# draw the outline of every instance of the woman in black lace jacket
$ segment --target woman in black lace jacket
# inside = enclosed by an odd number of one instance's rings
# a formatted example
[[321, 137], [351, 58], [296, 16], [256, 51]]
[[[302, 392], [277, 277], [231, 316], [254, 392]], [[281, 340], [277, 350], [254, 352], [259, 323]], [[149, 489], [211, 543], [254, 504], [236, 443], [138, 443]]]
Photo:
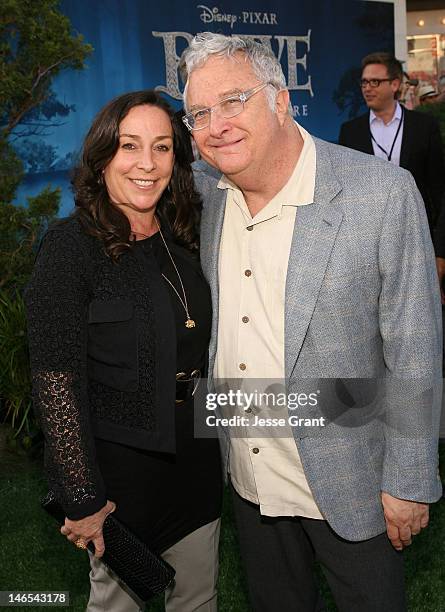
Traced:
[[197, 259], [200, 200], [194, 189], [186, 142], [167, 102], [152, 90], [122, 95], [108, 104], [95, 119], [84, 143], [82, 161], [74, 176], [75, 210], [72, 216], [57, 223], [46, 233], [26, 295], [34, 404], [45, 438], [45, 461], [50, 485], [67, 514], [61, 532], [80, 548], [92, 540], [97, 554], [91, 557], [91, 589], [88, 610], [139, 611], [140, 603], [106, 572], [98, 559], [103, 553], [102, 523], [111, 511], [154, 550], [161, 554], [176, 570], [175, 585], [166, 592], [166, 611], [216, 611], [217, 548], [221, 499], [218, 441], [193, 438], [193, 390], [205, 368], [211, 320], [210, 296]]

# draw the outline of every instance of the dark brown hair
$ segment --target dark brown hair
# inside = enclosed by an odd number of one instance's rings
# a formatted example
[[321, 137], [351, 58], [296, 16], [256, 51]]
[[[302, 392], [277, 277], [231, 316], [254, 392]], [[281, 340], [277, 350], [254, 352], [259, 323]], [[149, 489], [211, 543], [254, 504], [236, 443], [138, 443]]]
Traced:
[[76, 210], [74, 214], [80, 221], [85, 231], [101, 240], [108, 255], [115, 260], [132, 245], [130, 224], [125, 214], [118, 209], [110, 200], [102, 172], [115, 155], [119, 145], [119, 125], [133, 107], [144, 105], [154, 106], [166, 112], [172, 123], [175, 161], [172, 175], [168, 189], [164, 191], [157, 205], [157, 214], [170, 230], [175, 240], [192, 251], [197, 251], [199, 244], [199, 222], [201, 207], [201, 201], [194, 187], [193, 176], [189, 160], [189, 150], [190, 146], [174, 112], [166, 100], [153, 90], [145, 90], [124, 94], [114, 99], [103, 108], [95, 118], [84, 141], [81, 160], [73, 174], [72, 183], [74, 189]]
[[391, 79], [399, 79], [402, 83], [403, 79], [403, 68], [401, 62], [398, 60], [391, 54], [387, 52], [376, 52], [368, 55], [363, 58], [361, 63], [362, 71], [367, 65], [374, 64], [380, 64], [385, 66], [387, 70], [388, 76]]

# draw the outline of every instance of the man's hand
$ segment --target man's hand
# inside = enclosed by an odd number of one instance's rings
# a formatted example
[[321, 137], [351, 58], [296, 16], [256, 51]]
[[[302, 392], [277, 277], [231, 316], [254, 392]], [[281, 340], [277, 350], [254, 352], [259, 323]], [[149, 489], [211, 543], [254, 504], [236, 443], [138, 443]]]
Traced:
[[79, 520], [71, 520], [65, 517], [65, 523], [60, 530], [62, 534], [66, 536], [68, 540], [74, 543], [78, 540], [82, 540], [85, 545], [92, 541], [95, 548], [95, 556], [99, 558], [103, 555], [105, 548], [102, 532], [103, 524], [107, 516], [115, 510], [116, 506], [113, 502], [108, 500], [106, 505], [96, 513]]
[[381, 496], [387, 528], [387, 533], [390, 540], [395, 549], [399, 551], [412, 543], [412, 535], [417, 535], [420, 531], [428, 525], [429, 517], [429, 508], [428, 504], [405, 500], [396, 498], [385, 492], [382, 492]]
[[445, 294], [443, 286], [444, 281], [445, 277], [445, 258], [440, 257], [436, 257], [436, 265], [439, 281], [441, 296], [442, 305], [443, 304], [445, 304]]

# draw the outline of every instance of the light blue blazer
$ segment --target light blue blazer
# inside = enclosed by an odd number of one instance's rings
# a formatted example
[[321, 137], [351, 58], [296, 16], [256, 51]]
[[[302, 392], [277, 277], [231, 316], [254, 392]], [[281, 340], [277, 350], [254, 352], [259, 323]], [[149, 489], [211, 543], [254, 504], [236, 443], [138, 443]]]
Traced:
[[[316, 435], [296, 426], [293, 431], [307, 479], [320, 510], [335, 532], [349, 541], [365, 540], [385, 531], [385, 525], [380, 495], [382, 490], [402, 499], [432, 502], [441, 497], [437, 444], [441, 405], [441, 370], [442, 356], [441, 306], [433, 251], [423, 201], [409, 172], [371, 156], [315, 139], [316, 149], [316, 175], [314, 203], [298, 209], [287, 270], [285, 316], [285, 373], [288, 389], [298, 388], [302, 379], [320, 379], [320, 386], [328, 379], [335, 379], [352, 394], [352, 406], [359, 410], [363, 399], [350, 379], [375, 379], [379, 387], [394, 380], [394, 387], [385, 392], [377, 418], [367, 418], [352, 427], [341, 427], [335, 421]], [[203, 198], [203, 214], [201, 228], [201, 259], [204, 272], [211, 288], [214, 314], [209, 359], [211, 378], [217, 347], [218, 321], [218, 256], [227, 192], [216, 188], [221, 174], [203, 162], [196, 162], [194, 178]], [[221, 430], [222, 453], [226, 467], [230, 448], [229, 431]], [[309, 408], [299, 410], [299, 416], [313, 416]], [[269, 249], [273, 258], [273, 245], [265, 245]]]

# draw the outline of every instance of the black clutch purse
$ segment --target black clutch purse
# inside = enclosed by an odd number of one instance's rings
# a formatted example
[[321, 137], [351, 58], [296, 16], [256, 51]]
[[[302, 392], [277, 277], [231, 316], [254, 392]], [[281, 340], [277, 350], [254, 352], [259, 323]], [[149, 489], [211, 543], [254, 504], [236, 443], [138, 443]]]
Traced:
[[[117, 519], [110, 513], [103, 523], [103, 535], [105, 543], [105, 552], [101, 559], [133, 593], [143, 601], [147, 601], [152, 597], [165, 591], [173, 580], [176, 571], [160, 557], [155, 554]], [[43, 508], [63, 526], [65, 519], [65, 513], [51, 491], [41, 502]], [[86, 547], [94, 554], [94, 546], [91, 541]]]

